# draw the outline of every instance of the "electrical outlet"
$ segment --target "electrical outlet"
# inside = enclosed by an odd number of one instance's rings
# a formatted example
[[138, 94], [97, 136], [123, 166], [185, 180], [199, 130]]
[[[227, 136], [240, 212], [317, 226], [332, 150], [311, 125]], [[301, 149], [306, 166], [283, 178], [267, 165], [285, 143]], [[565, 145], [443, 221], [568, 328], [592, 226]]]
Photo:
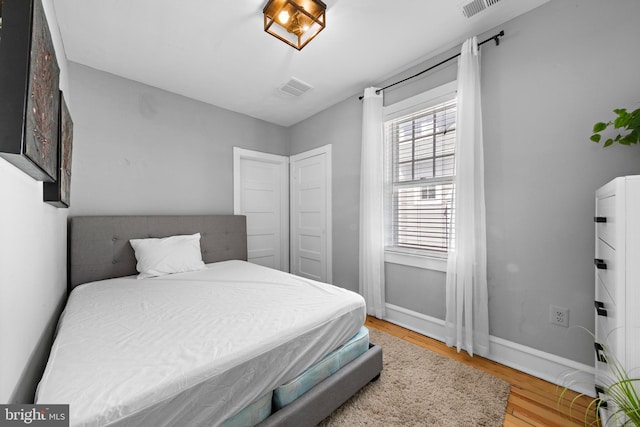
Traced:
[[568, 308], [550, 305], [549, 310], [549, 320], [551, 324], [553, 324], [565, 327], [569, 327], [569, 310]]

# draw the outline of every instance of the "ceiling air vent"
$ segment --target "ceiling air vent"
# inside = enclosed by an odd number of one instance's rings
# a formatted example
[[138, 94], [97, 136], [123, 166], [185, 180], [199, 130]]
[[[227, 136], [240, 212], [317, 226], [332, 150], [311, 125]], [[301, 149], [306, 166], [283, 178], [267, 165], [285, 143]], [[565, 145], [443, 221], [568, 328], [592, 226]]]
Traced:
[[488, 7], [492, 6], [501, 1], [502, 0], [474, 0], [462, 6], [464, 16], [469, 18], [484, 10]]
[[279, 90], [293, 96], [299, 96], [303, 94], [310, 89], [312, 89], [312, 86], [298, 79], [292, 77], [289, 81], [279, 88]]

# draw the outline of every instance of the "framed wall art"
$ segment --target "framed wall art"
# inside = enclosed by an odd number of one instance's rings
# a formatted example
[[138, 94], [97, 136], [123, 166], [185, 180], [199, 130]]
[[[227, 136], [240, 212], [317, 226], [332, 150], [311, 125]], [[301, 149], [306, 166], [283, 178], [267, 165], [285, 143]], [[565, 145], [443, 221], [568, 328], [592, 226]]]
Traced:
[[2, 10], [3, 0], [0, 0], [0, 38], [1, 40], [2, 30]]
[[13, 164], [37, 180], [52, 182], [56, 181], [58, 164], [59, 112], [60, 105], [59, 86], [59, 68], [49, 28], [41, 0], [0, 0], [2, 24], [0, 30], [0, 108], [0, 156]]
[[73, 123], [65, 101], [63, 92], [60, 90], [60, 107], [58, 157], [58, 163], [56, 181], [55, 183], [47, 182], [43, 183], [43, 198], [45, 202], [61, 208], [68, 208], [70, 204], [71, 167], [72, 153], [73, 131]]

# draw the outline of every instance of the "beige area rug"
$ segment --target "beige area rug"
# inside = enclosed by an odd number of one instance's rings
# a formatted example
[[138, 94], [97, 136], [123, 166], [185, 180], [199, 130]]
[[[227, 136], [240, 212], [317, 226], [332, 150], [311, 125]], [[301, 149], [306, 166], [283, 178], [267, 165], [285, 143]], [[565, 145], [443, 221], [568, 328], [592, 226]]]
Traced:
[[370, 329], [370, 341], [381, 346], [383, 350], [383, 369], [380, 379], [367, 385], [319, 425], [321, 426], [456, 426], [502, 426], [510, 387], [507, 382], [484, 372], [374, 329]]

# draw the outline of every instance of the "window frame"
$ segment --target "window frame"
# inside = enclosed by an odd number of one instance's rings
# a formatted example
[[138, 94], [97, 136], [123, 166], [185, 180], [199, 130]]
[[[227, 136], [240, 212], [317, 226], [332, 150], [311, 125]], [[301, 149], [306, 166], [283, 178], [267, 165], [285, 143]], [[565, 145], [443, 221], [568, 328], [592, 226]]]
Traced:
[[[445, 272], [448, 255], [448, 252], [444, 252], [425, 249], [411, 249], [392, 245], [393, 209], [391, 201], [393, 192], [393, 179], [392, 148], [385, 135], [385, 210], [384, 214], [385, 228], [385, 262], [387, 262]], [[383, 123], [428, 109], [456, 98], [457, 86], [457, 81], [450, 82], [393, 104], [383, 107]]]

